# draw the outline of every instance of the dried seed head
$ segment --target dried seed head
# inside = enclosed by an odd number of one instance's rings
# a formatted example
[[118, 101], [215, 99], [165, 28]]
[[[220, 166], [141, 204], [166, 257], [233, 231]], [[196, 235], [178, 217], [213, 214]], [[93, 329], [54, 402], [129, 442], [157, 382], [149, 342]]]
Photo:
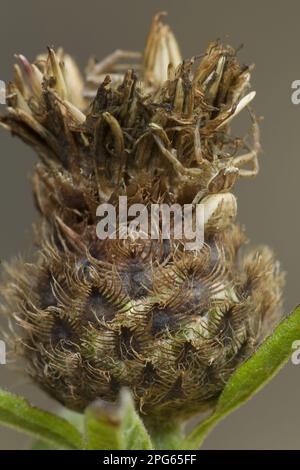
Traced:
[[[5, 300], [2, 310], [17, 324], [12, 338], [17, 352], [27, 360], [29, 373], [40, 386], [68, 407], [81, 410], [96, 398], [114, 402], [121, 387], [126, 386], [131, 389], [140, 412], [149, 418], [174, 414], [181, 419], [213, 405], [235, 368], [249, 356], [281, 317], [281, 298], [282, 276], [271, 252], [266, 248], [250, 250], [246, 255], [240, 250], [246, 241], [243, 232], [235, 223], [237, 204], [235, 196], [230, 192], [238, 178], [255, 176], [258, 170], [259, 128], [249, 105], [256, 93], [250, 90], [250, 67], [240, 67], [234, 48], [211, 42], [202, 58], [182, 61], [177, 42], [169, 27], [161, 23], [161, 15], [155, 15], [144, 54], [119, 50], [100, 62], [89, 61], [84, 80], [72, 58], [62, 51], [50, 49], [31, 64], [22, 56], [18, 56], [22, 66], [16, 65], [14, 82], [7, 87], [8, 113], [0, 118], [0, 123], [35, 148], [40, 157], [33, 179], [34, 195], [41, 219], [37, 229], [37, 252], [34, 264], [19, 263], [8, 268], [8, 277], [2, 289]], [[120, 195], [128, 197], [128, 203], [203, 204], [205, 209], [205, 244], [200, 251], [188, 252], [185, 240], [148, 240], [132, 237], [125, 240], [98, 240], [96, 233], [96, 210], [100, 203], [109, 202], [117, 206]], [[248, 110], [251, 119], [252, 143], [231, 134], [230, 123], [243, 109]]]

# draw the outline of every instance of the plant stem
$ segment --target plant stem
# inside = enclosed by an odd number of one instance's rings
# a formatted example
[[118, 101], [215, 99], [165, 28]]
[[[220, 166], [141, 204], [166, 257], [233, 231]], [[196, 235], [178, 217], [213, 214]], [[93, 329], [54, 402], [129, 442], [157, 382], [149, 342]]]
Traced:
[[160, 421], [151, 421], [153, 420], [145, 422], [146, 427], [151, 437], [154, 449], [161, 450], [172, 450], [179, 449], [183, 439], [183, 425], [175, 421], [164, 422]]

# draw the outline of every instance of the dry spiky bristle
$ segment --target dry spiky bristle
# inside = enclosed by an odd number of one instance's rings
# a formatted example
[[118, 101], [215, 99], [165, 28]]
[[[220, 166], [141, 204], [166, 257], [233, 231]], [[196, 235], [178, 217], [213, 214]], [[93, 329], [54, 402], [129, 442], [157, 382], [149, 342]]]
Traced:
[[[38, 251], [35, 264], [20, 264], [9, 269], [10, 277], [5, 286], [6, 313], [15, 318], [19, 328], [15, 336], [16, 348], [27, 360], [30, 374], [47, 391], [68, 407], [81, 410], [96, 397], [114, 401], [121, 386], [130, 387], [141, 412], [149, 416], [170, 414], [185, 417], [211, 405], [218, 396], [232, 372], [250, 354], [281, 317], [280, 303], [282, 276], [268, 248], [251, 251], [243, 258], [238, 251], [245, 242], [244, 234], [234, 222], [237, 202], [230, 191], [237, 177], [252, 177], [258, 172], [259, 131], [255, 118], [251, 111], [253, 145], [231, 135], [229, 123], [254, 98], [254, 92], [248, 93], [250, 69], [239, 65], [234, 49], [216, 43], [210, 44], [204, 57], [183, 61], [173, 34], [157, 15], [153, 20], [142, 63], [135, 64], [136, 71], [119, 60], [139, 60], [139, 54], [119, 51], [99, 63], [89, 62], [86, 80], [82, 79], [74, 61], [61, 50], [49, 49], [47, 56], [39, 56], [35, 64], [30, 64], [24, 56], [19, 56], [25, 75], [19, 66], [15, 66], [15, 81], [8, 86], [8, 114], [1, 117], [1, 123], [36, 149], [40, 157], [33, 180], [35, 197], [42, 219], [38, 232]], [[189, 252], [184, 249], [184, 242], [139, 240], [98, 240], [95, 229], [97, 205], [109, 201], [117, 204], [118, 195], [126, 195], [131, 202], [203, 203], [206, 209], [205, 244], [200, 252]]]

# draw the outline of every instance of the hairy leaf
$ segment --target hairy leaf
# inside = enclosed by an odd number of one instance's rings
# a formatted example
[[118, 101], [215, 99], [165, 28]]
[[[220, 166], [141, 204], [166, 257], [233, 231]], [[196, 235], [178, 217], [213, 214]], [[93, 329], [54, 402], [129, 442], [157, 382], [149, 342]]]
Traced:
[[195, 449], [199, 448], [206, 436], [218, 422], [249, 399], [266, 384], [287, 361], [291, 355], [293, 342], [300, 338], [300, 307], [297, 307], [293, 313], [288, 317], [277, 327], [272, 335], [266, 339], [253, 356], [239, 367], [228, 382], [221, 395], [217, 403], [214, 413], [204, 421], [197, 426], [184, 441], [181, 447], [184, 449]]
[[30, 405], [24, 398], [16, 396], [6, 391], [0, 390], [0, 423], [20, 431], [31, 435], [47, 443], [56, 448], [71, 449], [78, 449], [82, 447], [82, 438], [78, 430], [70, 423], [64, 419], [51, 413], [43, 411]]

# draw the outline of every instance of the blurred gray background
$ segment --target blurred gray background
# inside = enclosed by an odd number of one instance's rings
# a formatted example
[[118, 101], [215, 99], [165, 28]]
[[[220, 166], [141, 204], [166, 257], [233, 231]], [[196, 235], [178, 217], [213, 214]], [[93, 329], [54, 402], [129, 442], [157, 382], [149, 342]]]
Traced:
[[[67, 0], [35, 1], [2, 0], [0, 18], [0, 80], [10, 80], [15, 53], [22, 52], [31, 60], [48, 45], [62, 46], [76, 58], [82, 68], [92, 53], [100, 58], [118, 48], [137, 50], [143, 48], [151, 19], [154, 13], [165, 9], [169, 14], [167, 20], [177, 35], [185, 58], [204, 52], [208, 41], [219, 38], [233, 46], [246, 45], [238, 55], [243, 62], [256, 64], [251, 84], [257, 93], [254, 105], [258, 115], [265, 116], [261, 125], [263, 152], [260, 159], [261, 171], [255, 180], [239, 182], [236, 191], [239, 202], [239, 221], [245, 225], [252, 243], [266, 243], [273, 247], [287, 274], [287, 283], [285, 291], [285, 308], [287, 312], [300, 302], [299, 282], [300, 266], [300, 196], [299, 192], [300, 158], [300, 107], [291, 103], [291, 82], [300, 78], [300, 32], [299, 25], [300, 1], [275, 2], [218, 0], [207, 2], [197, 0], [189, 1], [86, 0], [81, 2]], [[300, 381], [300, 366], [288, 364], [277, 377], [247, 404], [224, 420], [211, 434], [204, 445], [205, 449], [300, 449], [300, 408], [299, 403]], [[29, 176], [36, 158], [32, 151], [19, 141], [0, 128], [0, 260], [8, 260], [16, 254], [28, 252], [30, 245], [31, 225], [35, 218]], [[33, 404], [55, 410], [57, 405], [31, 384], [22, 374], [10, 371], [8, 366], [0, 365], [0, 386], [27, 397]], [[28, 445], [29, 439], [11, 430], [0, 428], [0, 449], [23, 449]]]

